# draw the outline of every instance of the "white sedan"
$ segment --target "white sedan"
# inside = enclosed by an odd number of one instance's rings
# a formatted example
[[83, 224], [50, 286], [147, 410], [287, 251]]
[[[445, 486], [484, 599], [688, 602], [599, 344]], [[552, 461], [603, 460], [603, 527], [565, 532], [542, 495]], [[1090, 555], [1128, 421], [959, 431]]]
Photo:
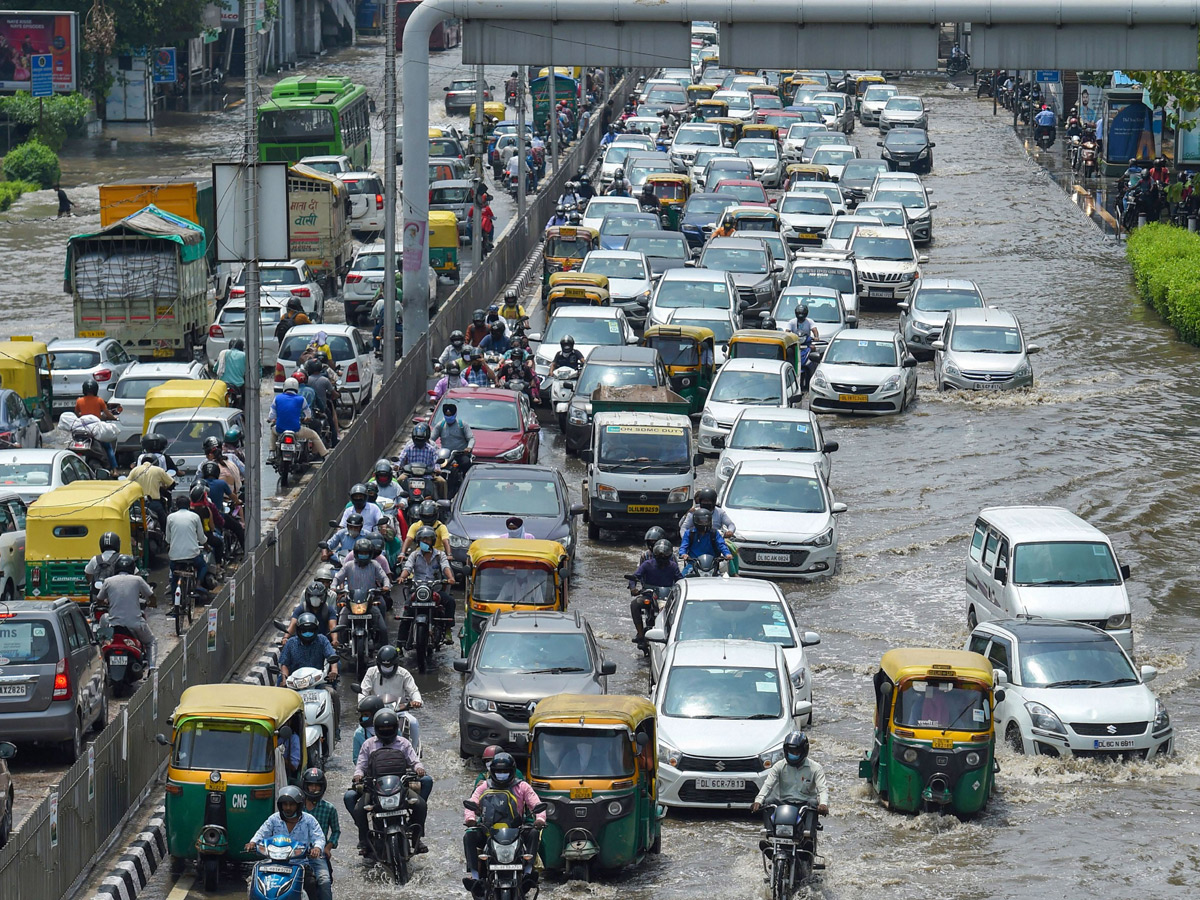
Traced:
[[611, 213], [630, 212], [640, 212], [640, 206], [638, 200], [632, 197], [598, 196], [591, 199], [583, 211], [581, 225], [598, 230], [606, 215]]
[[722, 450], [716, 465], [716, 478], [718, 490], [724, 486], [732, 475], [735, 467], [741, 462], [762, 460], [806, 463], [816, 466], [828, 482], [830, 475], [830, 454], [838, 450], [838, 441], [826, 440], [818, 420], [811, 411], [803, 409], [767, 409], [750, 407], [740, 411], [734, 420], [729, 437], [716, 439]]
[[815, 411], [873, 415], [902, 412], [916, 398], [917, 388], [916, 359], [907, 353], [899, 333], [876, 329], [844, 330], [831, 340], [810, 382], [810, 408]]
[[747, 406], [786, 408], [799, 404], [802, 394], [795, 370], [791, 363], [781, 360], [739, 358], [728, 361], [720, 370], [714, 380], [704, 406], [699, 427], [698, 448], [702, 453], [715, 454], [720, 448], [713, 439], [728, 435], [734, 418]]

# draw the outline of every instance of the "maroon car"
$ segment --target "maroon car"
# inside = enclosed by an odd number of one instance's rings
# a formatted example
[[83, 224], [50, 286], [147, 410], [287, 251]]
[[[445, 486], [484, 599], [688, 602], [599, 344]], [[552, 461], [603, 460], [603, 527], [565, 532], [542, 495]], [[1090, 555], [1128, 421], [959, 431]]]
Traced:
[[715, 193], [722, 194], [730, 194], [736, 197], [738, 205], [762, 206], [775, 205], [775, 198], [769, 199], [762, 183], [756, 180], [746, 179], [724, 179], [717, 183], [714, 189]]
[[449, 401], [457, 403], [459, 417], [472, 429], [475, 438], [474, 459], [481, 462], [493, 462], [535, 464], [538, 460], [539, 424], [528, 398], [522, 393], [498, 388], [456, 388], [447, 392], [435, 410], [430, 422], [432, 427], [443, 421], [442, 406]]

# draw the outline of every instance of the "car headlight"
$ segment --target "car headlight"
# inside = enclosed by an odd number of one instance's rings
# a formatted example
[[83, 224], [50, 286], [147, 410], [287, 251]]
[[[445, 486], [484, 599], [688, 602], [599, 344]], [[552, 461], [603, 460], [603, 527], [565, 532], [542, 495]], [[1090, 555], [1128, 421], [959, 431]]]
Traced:
[[881, 158], [887, 160], [892, 158], [892, 155], [886, 148], [881, 151]]
[[1035, 702], [1026, 702], [1025, 708], [1031, 719], [1032, 725], [1035, 729], [1066, 735], [1065, 728], [1056, 714], [1043, 704]]
[[943, 374], [956, 377], [960, 375], [960, 371], [958, 367], [952, 363], [945, 363], [943, 366]]
[[715, 419], [710, 413], [703, 413], [701, 420], [701, 425], [706, 428], [714, 429], [718, 427]]
[[568, 420], [569, 424], [578, 425], [586, 425], [588, 420], [587, 412], [582, 407], [570, 407], [568, 410]]
[[1169, 714], [1160, 700], [1156, 700], [1156, 708], [1152, 731], [1157, 732], [1170, 726], [1170, 719]]
[[596, 495], [599, 500], [610, 502], [617, 502], [618, 498], [618, 492], [616, 488], [602, 484], [596, 484]]
[[768, 769], [777, 762], [783, 758], [784, 753], [782, 744], [758, 755], [763, 769]]
[[759, 283], [754, 286], [754, 294], [761, 296], [769, 296], [771, 292], [771, 284], [765, 281]]
[[895, 374], [886, 379], [879, 388], [879, 393], [884, 394], [891, 393], [900, 389], [900, 381], [901, 375]]
[[927, 334], [932, 331], [935, 327], [934, 325], [916, 320], [911, 320], [911, 325], [914, 331], [916, 331]]
[[1015, 371], [1014, 376], [1019, 378], [1028, 376], [1032, 374], [1032, 366], [1027, 362], [1023, 364]]
[[1131, 615], [1128, 613], [1111, 616], [1107, 618], [1105, 625], [1105, 630], [1119, 630], [1131, 627]]
[[468, 709], [477, 712], [496, 712], [496, 707], [494, 702], [483, 698], [465, 695], [465, 703]]
[[685, 485], [672, 489], [669, 493], [667, 503], [674, 504], [687, 502], [690, 498], [691, 492], [691, 485]]
[[660, 739], [658, 747], [660, 761], [664, 761], [669, 765], [673, 767], [677, 767], [681, 760], [681, 752], [666, 742]]
[[801, 667], [790, 674], [790, 679], [794, 693], [798, 694], [805, 687], [807, 680], [807, 673], [805, 667]]
[[918, 158], [923, 158], [929, 156], [929, 148], [925, 148], [918, 154]]
[[829, 546], [832, 542], [834, 532], [832, 526], [824, 532], [809, 540], [802, 542], [803, 545], [808, 546], [822, 547]]
[[572, 543], [572, 535], [568, 533], [556, 539], [565, 549], [569, 549]]
[[508, 461], [517, 461], [521, 459], [526, 449], [521, 445], [519, 445], [501, 454], [501, 458]]
[[451, 533], [449, 541], [452, 549], [460, 549], [464, 550], [469, 549], [471, 542], [469, 538], [453, 534]]
[[902, 281], [907, 282], [913, 282], [917, 277], [918, 273], [915, 271], [912, 272], [904, 273], [901, 278]]
[[973, 751], [965, 754], [964, 761], [965, 765], [969, 768], [977, 767], [980, 763], [982, 758], [978, 752]]
[[811, 380], [810, 386], [822, 390], [829, 390], [829, 383], [824, 373], [819, 371], [818, 371]]
[[725, 463], [718, 467], [718, 475], [721, 480], [728, 480], [731, 476], [734, 468], [733, 464]]

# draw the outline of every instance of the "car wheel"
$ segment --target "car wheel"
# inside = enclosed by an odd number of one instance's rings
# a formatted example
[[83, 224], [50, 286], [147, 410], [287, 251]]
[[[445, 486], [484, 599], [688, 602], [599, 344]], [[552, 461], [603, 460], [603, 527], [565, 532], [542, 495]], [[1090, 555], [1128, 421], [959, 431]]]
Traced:
[[968, 629], [973, 632], [979, 623], [975, 609], [972, 605], [968, 610], [967, 619]]
[[78, 716], [74, 720], [71, 737], [59, 744], [60, 754], [68, 765], [72, 764], [79, 758], [83, 751], [83, 730], [82, 723]]
[[93, 724], [93, 732], [98, 735], [104, 730], [108, 723], [109, 715], [109, 701], [107, 695], [102, 695], [101, 710], [96, 720]]
[[1008, 725], [1005, 734], [1005, 741], [1014, 752], [1023, 755], [1026, 753], [1023, 739], [1019, 726], [1014, 721]]

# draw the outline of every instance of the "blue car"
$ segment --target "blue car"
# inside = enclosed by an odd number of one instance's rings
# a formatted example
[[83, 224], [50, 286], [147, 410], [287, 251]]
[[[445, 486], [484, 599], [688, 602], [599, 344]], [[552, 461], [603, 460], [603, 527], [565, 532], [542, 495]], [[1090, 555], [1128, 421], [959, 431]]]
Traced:
[[713, 192], [699, 192], [694, 194], [686, 201], [680, 220], [680, 229], [692, 249], [701, 249], [726, 208], [737, 205], [737, 199], [729, 194], [720, 194]]
[[634, 231], [655, 230], [661, 227], [659, 217], [652, 213], [638, 212], [612, 213], [605, 216], [600, 225], [599, 231], [600, 239], [600, 248], [604, 250], [618, 250], [622, 249], [629, 234]]

